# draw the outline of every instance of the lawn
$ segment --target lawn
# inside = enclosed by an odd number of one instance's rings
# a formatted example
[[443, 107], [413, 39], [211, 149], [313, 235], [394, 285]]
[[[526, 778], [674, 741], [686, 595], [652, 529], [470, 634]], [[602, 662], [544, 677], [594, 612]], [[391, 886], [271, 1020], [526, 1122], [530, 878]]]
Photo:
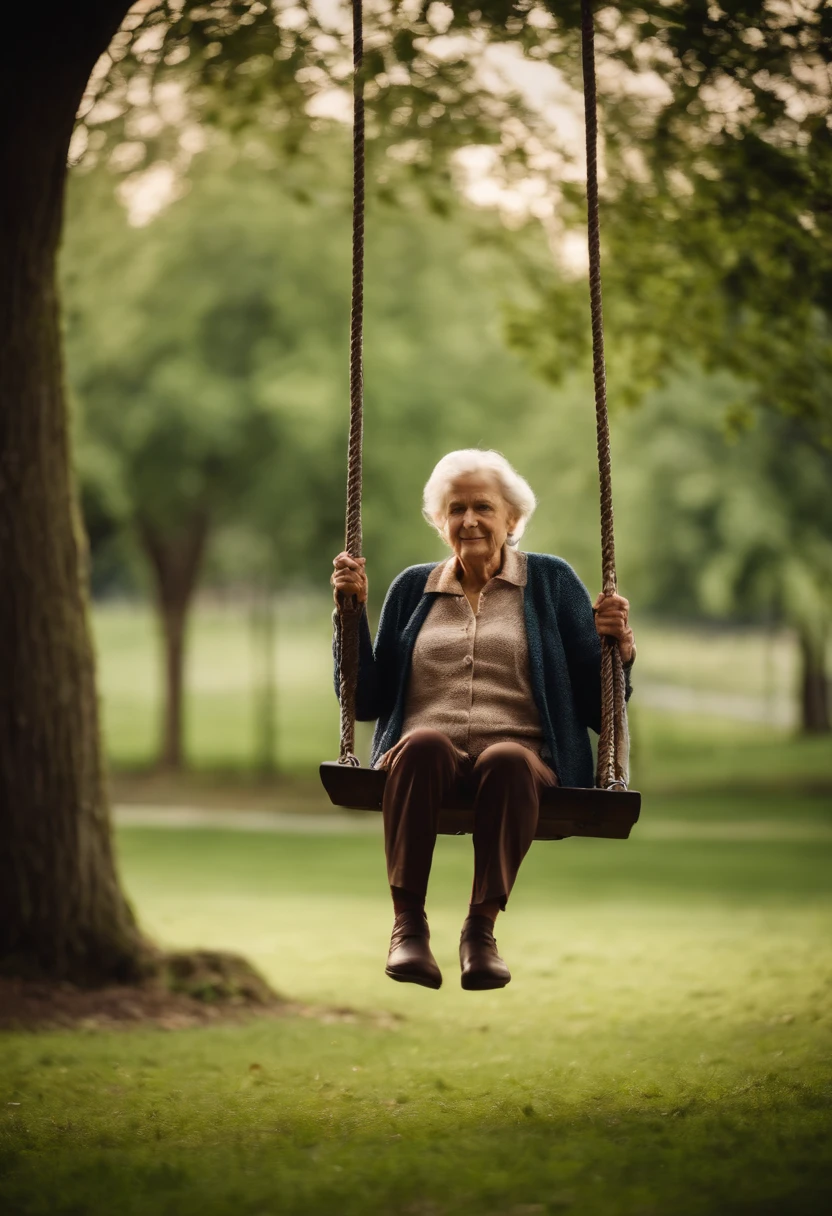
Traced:
[[[330, 833], [297, 832], [121, 828], [117, 839], [124, 879], [147, 932], [166, 945], [227, 948], [244, 952], [303, 1013], [203, 1029], [56, 1032], [0, 1036], [0, 1211], [22, 1216], [525, 1216], [537, 1213], [595, 1216], [825, 1216], [832, 1204], [832, 757], [829, 740], [797, 740], [775, 721], [689, 709], [674, 714], [636, 700], [632, 717], [634, 773], [646, 795], [642, 818], [629, 843], [577, 840], [534, 845], [497, 936], [515, 977], [502, 993], [462, 993], [455, 947], [470, 881], [470, 840], [444, 837], [438, 845], [429, 906], [435, 950], [446, 979], [440, 993], [389, 982], [382, 973], [390, 925], [378, 818], [349, 819]], [[233, 808], [254, 797], [246, 772], [253, 741], [252, 692], [258, 673], [240, 610], [202, 608], [195, 621], [189, 682], [188, 747], [198, 773], [185, 788], [187, 797]], [[325, 611], [295, 603], [282, 609], [278, 663], [280, 763], [293, 778], [260, 791], [258, 804], [312, 812], [326, 810], [317, 787], [302, 780], [338, 743]], [[159, 691], [150, 617], [134, 608], [109, 608], [96, 618], [109, 753], [116, 768], [145, 766], [151, 758]], [[758, 637], [699, 638], [657, 627], [639, 634], [641, 684], [770, 701], [775, 674], [786, 680], [788, 654]]]
[[[169, 945], [207, 944], [244, 950], [285, 994], [318, 1008], [318, 1015], [199, 1030], [4, 1035], [0, 1207], [17, 1214], [147, 1216], [405, 1213], [430, 1216], [575, 1212], [595, 1216], [720, 1216], [827, 1212], [832, 1195], [830, 1147], [832, 971], [829, 815], [815, 809], [816, 839], [713, 841], [678, 835], [670, 840], [574, 841], [534, 846], [497, 936], [515, 978], [503, 993], [472, 994], [460, 990], [454, 952], [469, 880], [470, 841], [440, 840], [430, 906], [435, 946], [446, 980], [440, 993], [391, 983], [382, 974], [389, 920], [377, 831], [325, 836], [133, 829], [119, 833], [120, 852], [128, 886], [149, 931]], [[649, 813], [662, 823], [666, 809], [659, 803]]]

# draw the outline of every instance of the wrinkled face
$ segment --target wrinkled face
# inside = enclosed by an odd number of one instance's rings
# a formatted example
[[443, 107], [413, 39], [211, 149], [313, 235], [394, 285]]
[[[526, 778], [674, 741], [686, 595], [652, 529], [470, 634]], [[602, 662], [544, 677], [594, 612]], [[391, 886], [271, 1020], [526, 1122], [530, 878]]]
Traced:
[[478, 562], [491, 558], [498, 554], [517, 521], [516, 515], [506, 502], [496, 477], [487, 473], [471, 473], [461, 475], [450, 483], [443, 534], [446, 540], [464, 564], [468, 558]]

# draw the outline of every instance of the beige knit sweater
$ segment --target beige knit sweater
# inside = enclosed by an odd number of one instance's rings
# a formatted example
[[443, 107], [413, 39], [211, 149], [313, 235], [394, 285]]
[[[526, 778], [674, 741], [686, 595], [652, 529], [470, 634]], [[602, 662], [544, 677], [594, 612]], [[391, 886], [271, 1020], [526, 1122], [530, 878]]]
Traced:
[[539, 753], [545, 742], [531, 686], [522, 593], [527, 581], [526, 555], [504, 545], [502, 567], [481, 592], [476, 615], [458, 579], [455, 555], [431, 571], [424, 591], [438, 593], [414, 644], [402, 735], [425, 726], [441, 731], [463, 752], [474, 758], [494, 742], [513, 740]]

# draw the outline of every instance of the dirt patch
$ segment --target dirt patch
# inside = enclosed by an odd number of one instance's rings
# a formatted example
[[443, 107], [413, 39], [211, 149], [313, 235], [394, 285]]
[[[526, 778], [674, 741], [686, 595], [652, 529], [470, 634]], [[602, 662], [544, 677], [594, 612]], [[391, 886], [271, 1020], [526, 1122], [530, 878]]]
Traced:
[[392, 1029], [403, 1019], [385, 1011], [364, 1011], [341, 1007], [314, 1006], [292, 1002], [275, 993], [258, 973], [238, 956], [202, 951], [163, 956], [157, 974], [140, 984], [85, 988], [62, 982], [0, 977], [0, 1030], [43, 1030], [58, 1029], [107, 1030], [152, 1027], [171, 1030], [250, 1021], [255, 1018], [305, 1017], [325, 1023], [369, 1024], [381, 1029]]
[[0, 1030], [74, 1029], [110, 1029], [152, 1025], [165, 1029], [179, 1029], [231, 1021], [241, 1021], [256, 1014], [272, 1016], [283, 1015], [288, 1003], [277, 998], [268, 1004], [247, 1002], [244, 998], [212, 1001], [205, 1001], [183, 993], [172, 992], [163, 985], [155, 982], [139, 985], [117, 985], [94, 989], [82, 989], [70, 984], [0, 978]]

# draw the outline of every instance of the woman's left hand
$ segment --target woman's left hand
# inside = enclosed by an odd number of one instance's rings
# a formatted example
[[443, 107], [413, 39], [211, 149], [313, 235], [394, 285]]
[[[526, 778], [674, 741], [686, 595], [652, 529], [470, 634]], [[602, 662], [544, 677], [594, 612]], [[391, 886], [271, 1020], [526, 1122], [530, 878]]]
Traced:
[[634, 655], [635, 648], [633, 632], [628, 623], [629, 603], [624, 597], [617, 595], [606, 596], [602, 591], [598, 596], [593, 606], [596, 629], [599, 635], [614, 637], [618, 642], [622, 660], [626, 663], [630, 661]]

